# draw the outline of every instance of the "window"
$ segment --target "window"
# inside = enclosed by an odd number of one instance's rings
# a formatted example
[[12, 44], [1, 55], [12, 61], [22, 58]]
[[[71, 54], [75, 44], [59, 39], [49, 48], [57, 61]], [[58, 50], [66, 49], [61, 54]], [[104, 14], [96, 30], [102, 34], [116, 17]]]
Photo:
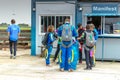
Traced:
[[90, 16], [92, 17], [87, 17], [87, 23], [93, 23], [94, 24], [96, 29], [97, 29], [99, 35], [104, 34], [120, 34], [120, 16]]
[[87, 24], [92, 23], [95, 25], [96, 30], [97, 30], [99, 35], [100, 35], [104, 32], [102, 32], [102, 28], [101, 24], [102, 26], [101, 20], [101, 16], [88, 16], [87, 19]]
[[84, 2], [111, 2], [109, 1], [114, 2], [120, 2], [120, 0], [77, 0], [77, 1], [81, 2], [79, 1]]
[[104, 33], [107, 34], [120, 34], [120, 17], [118, 16], [114, 16], [110, 17], [112, 16], [108, 16], [106, 17], [105, 18], [105, 24]]
[[47, 32], [47, 27], [50, 25], [54, 25], [55, 29], [57, 29], [60, 25], [61, 24], [65, 23], [64, 22], [64, 19], [67, 18], [65, 17], [70, 18], [71, 21], [71, 19], [70, 16], [45, 16], [41, 16], [40, 20], [41, 18], [40, 22], [41, 20], [41, 33]]

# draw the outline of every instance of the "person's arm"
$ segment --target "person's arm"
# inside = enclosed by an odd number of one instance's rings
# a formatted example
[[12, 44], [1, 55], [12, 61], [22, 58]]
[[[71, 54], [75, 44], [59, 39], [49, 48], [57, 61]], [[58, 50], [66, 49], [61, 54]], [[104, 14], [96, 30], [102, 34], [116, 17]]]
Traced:
[[76, 39], [81, 40], [79, 39], [84, 38], [85, 35], [84, 31], [81, 36]]
[[53, 34], [55, 39], [58, 39], [58, 36], [54, 30]]
[[60, 38], [62, 34], [62, 26], [61, 26], [57, 29], [57, 33]]
[[50, 33], [49, 36], [48, 41], [49, 39], [50, 44], [53, 44], [54, 40], [54, 34]]
[[95, 31], [94, 30], [93, 33], [95, 37], [96, 35]]
[[78, 37], [78, 33], [75, 27], [73, 25], [72, 28], [72, 36], [74, 37]]
[[18, 25], [18, 37], [20, 37], [20, 27]]
[[84, 31], [81, 36], [82, 37], [78, 37], [77, 39], [79, 42], [83, 41], [84, 42], [86, 38], [86, 33]]

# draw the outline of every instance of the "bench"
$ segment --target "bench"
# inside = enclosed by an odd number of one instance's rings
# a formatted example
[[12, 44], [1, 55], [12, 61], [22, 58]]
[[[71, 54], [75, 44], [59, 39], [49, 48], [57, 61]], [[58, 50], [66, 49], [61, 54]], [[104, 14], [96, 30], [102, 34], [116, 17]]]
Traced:
[[[30, 48], [31, 34], [31, 30], [21, 30], [19, 39], [18, 40], [17, 45], [18, 43], [17, 48], [24, 48], [22, 49]], [[0, 30], [0, 34], [3, 34], [1, 35], [0, 36], [0, 49], [5, 48], [3, 49], [9, 48], [9, 44], [8, 33], [7, 34], [6, 30]]]
[[[23, 37], [19, 38], [17, 43], [17, 45], [18, 43], [17, 48], [21, 48], [26, 49], [30, 48], [29, 44], [30, 42], [30, 38], [21, 38]], [[9, 47], [9, 42], [8, 38], [0, 38], [0, 42], [1, 40], [0, 45], [0, 49], [4, 48], [5, 51], [7, 47], [8, 49]]]

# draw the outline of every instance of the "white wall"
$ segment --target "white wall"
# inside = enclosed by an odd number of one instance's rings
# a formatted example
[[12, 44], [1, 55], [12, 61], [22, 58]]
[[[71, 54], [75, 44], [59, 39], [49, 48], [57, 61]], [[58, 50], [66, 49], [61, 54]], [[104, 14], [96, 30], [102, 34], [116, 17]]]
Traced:
[[41, 45], [41, 35], [39, 34], [40, 32], [39, 31], [41, 26], [39, 24], [39, 19], [40, 15], [72, 15], [72, 23], [74, 26], [75, 22], [75, 5], [74, 4], [70, 4], [62, 2], [52, 2], [54, 3], [50, 2], [40, 2], [42, 3], [38, 2], [36, 4], [36, 44], [37, 42], [36, 47], [36, 53], [39, 54], [40, 54], [40, 48], [37, 47]]

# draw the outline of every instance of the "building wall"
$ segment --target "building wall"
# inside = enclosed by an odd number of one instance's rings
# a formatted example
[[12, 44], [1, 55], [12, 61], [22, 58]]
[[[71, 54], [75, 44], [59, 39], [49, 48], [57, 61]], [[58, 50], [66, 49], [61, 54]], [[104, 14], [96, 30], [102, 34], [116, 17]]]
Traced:
[[[119, 41], [120, 43], [120, 36], [116, 37], [116, 38], [112, 36], [111, 37], [107, 37], [103, 36], [104, 37], [99, 38], [97, 42], [96, 54], [95, 54], [97, 59], [98, 59], [102, 60], [100, 59], [104, 60], [120, 60], [119, 48], [120, 46]], [[86, 26], [86, 18], [85, 14], [93, 13], [92, 12], [92, 4], [95, 4], [93, 3], [89, 3], [81, 2], [80, 5], [83, 9], [81, 15], [82, 15], [81, 19], [82, 17], [82, 22], [83, 26]], [[120, 12], [120, 5], [118, 2], [118, 15]], [[101, 4], [109, 4], [112, 2], [108, 2], [106, 3], [98, 3]], [[113, 1], [112, 4], [114, 4]], [[80, 17], [79, 15], [78, 17]]]
[[[80, 15], [77, 17], [81, 18], [83, 26], [87, 25], [86, 24], [85, 19], [85, 14], [93, 13], [92, 12], [92, 4], [96, 4], [94, 3], [98, 4], [95, 2], [93, 3], [91, 2], [80, 2], [80, 6], [83, 10], [82, 9], [82, 13], [77, 13], [82, 15], [82, 18]], [[113, 4], [117, 2], [103, 2], [105, 3], [101, 2], [99, 4], [111, 4], [112, 3]], [[118, 13], [120, 13], [120, 4], [118, 2]]]
[[42, 27], [38, 24], [41, 24], [39, 23], [39, 19], [41, 15], [57, 15], [55, 14], [60, 15], [72, 15], [72, 24], [75, 25], [75, 5], [74, 4], [70, 4], [62, 2], [37, 2], [36, 5], [36, 54], [40, 54], [41, 50], [40, 52], [40, 48], [37, 47], [41, 45], [41, 43], [42, 35], [44, 34], [40, 33], [40, 29]]

